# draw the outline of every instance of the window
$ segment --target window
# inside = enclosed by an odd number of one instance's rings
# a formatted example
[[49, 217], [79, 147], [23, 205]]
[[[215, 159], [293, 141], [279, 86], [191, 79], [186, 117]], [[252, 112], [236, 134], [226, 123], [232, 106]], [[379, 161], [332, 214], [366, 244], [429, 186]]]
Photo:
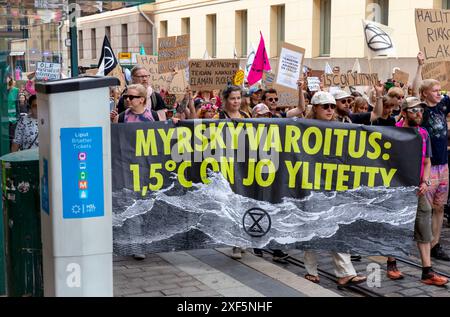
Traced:
[[110, 26], [106, 26], [105, 29], [105, 34], [111, 43], [111, 28]]
[[160, 24], [160, 37], [167, 37], [168, 35], [168, 22], [166, 21], [161, 21]]
[[[79, 54], [79, 58], [82, 59], [84, 58], [84, 53], [83, 36], [83, 32], [84, 31], [80, 30], [78, 32], [78, 42]], [[70, 38], [70, 34], [69, 37], [67, 38]]]
[[443, 9], [450, 9], [450, 0], [441, 0], [443, 1], [442, 5]]
[[92, 59], [96, 59], [97, 58], [96, 53], [96, 29], [91, 29], [91, 57]]
[[182, 35], [189, 34], [190, 34], [190, 18], [182, 18], [181, 23], [181, 31]]
[[270, 46], [271, 56], [274, 57], [278, 56], [281, 48], [281, 44], [285, 41], [285, 5], [280, 5], [278, 6], [271, 6], [271, 37]]
[[217, 55], [217, 31], [216, 14], [210, 14], [212, 15], [207, 15], [207, 19], [206, 28], [207, 39], [206, 43], [208, 54], [214, 59]]
[[241, 11], [236, 11], [235, 26], [235, 45], [238, 56], [239, 57], [246, 57], [247, 55], [247, 42], [248, 44], [247, 35], [247, 28], [248, 30], [247, 21], [247, 10], [243, 10]]
[[[389, 21], [389, 0], [370, 0], [368, 4], [367, 15], [367, 19], [376, 22], [386, 25], [388, 25]], [[447, 0], [442, 0], [445, 1]]]
[[331, 25], [331, 0], [321, 0], [320, 3], [320, 56], [330, 56], [330, 47], [331, 39], [330, 41]]
[[121, 36], [122, 40], [121, 42], [122, 52], [128, 52], [128, 29], [127, 24], [122, 24], [121, 29], [122, 31]]

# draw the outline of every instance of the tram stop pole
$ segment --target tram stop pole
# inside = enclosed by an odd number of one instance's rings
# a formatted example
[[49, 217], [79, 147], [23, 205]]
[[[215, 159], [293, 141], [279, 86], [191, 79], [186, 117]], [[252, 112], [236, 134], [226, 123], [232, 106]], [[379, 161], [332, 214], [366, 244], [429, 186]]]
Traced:
[[38, 108], [40, 189], [41, 193], [41, 225], [43, 253], [44, 296], [70, 297], [113, 296], [112, 231], [111, 160], [109, 105], [109, 86], [119, 85], [119, 81], [112, 77], [81, 77], [36, 84]]

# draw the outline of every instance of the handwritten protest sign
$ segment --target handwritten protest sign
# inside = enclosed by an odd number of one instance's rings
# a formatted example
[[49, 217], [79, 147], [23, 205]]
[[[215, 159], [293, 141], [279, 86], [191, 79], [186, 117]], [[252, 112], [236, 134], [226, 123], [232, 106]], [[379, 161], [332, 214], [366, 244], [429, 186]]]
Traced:
[[228, 83], [231, 83], [236, 73], [239, 69], [239, 60], [233, 59], [215, 59], [213, 60], [190, 60], [189, 64], [190, 74], [190, 86], [193, 91], [200, 91], [204, 90], [209, 91], [216, 89], [224, 89]]
[[278, 68], [276, 80], [276, 84], [296, 91], [297, 89], [297, 83], [302, 73], [303, 60], [305, 52], [305, 49], [288, 43], [283, 43], [281, 49], [278, 65]]
[[137, 64], [142, 66], [146, 68], [150, 75], [149, 81], [151, 84], [153, 89], [158, 92], [162, 90], [168, 90], [171, 82], [173, 78], [173, 73], [171, 72], [163, 74], [159, 74], [158, 69], [158, 56], [142, 55], [137, 55], [136, 60], [137, 58]]
[[433, 79], [438, 80], [441, 84], [441, 88], [445, 90], [450, 91], [450, 82], [449, 78], [450, 70], [450, 62], [435, 62], [433, 63], [428, 63], [423, 66], [422, 75], [423, 79]]
[[332, 73], [334, 74], [324, 74], [324, 86], [327, 87], [335, 86], [339, 87], [358, 86], [372, 86], [377, 85], [379, 80], [378, 78], [378, 74], [375, 73], [371, 74], [356, 73], [338, 74]]
[[56, 80], [60, 79], [61, 75], [61, 64], [55, 63], [42, 62], [38, 62], [37, 64], [36, 73], [36, 79], [39, 80], [47, 80], [49, 81]]
[[287, 89], [278, 87], [277, 90], [277, 95], [279, 99], [277, 106], [281, 108], [290, 107], [296, 107], [298, 104], [299, 100], [298, 95], [298, 91], [294, 91], [290, 89]]
[[309, 91], [313, 92], [315, 91], [319, 91], [320, 89], [320, 85], [321, 81], [320, 78], [316, 77], [308, 77], [307, 79]]
[[171, 72], [175, 69], [184, 69], [188, 67], [188, 62], [190, 47], [190, 38], [189, 33], [185, 35], [168, 37], [158, 39], [158, 73], [162, 74]]
[[409, 79], [409, 73], [404, 72], [398, 69], [396, 69], [394, 74], [393, 76], [393, 80], [395, 80], [397, 82], [404, 83], [402, 84], [407, 84]]
[[415, 19], [416, 29], [419, 45], [419, 49], [424, 53], [426, 62], [450, 61], [450, 43], [449, 39], [450, 35], [450, 10], [430, 9], [415, 9]]

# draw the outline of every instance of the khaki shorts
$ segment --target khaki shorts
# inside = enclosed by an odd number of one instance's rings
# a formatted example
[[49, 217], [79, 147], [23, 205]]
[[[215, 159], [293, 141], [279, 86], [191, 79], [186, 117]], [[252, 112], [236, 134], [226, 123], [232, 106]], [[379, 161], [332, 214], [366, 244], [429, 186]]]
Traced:
[[430, 203], [426, 195], [419, 196], [417, 211], [415, 221], [414, 236], [414, 240], [419, 243], [429, 243], [433, 240], [432, 229], [432, 208]]

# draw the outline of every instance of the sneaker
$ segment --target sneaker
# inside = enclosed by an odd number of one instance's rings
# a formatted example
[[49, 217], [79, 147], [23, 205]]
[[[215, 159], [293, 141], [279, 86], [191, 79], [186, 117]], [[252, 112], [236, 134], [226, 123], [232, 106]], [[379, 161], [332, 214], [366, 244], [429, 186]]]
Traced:
[[135, 260], [140, 260], [138, 261], [146, 259], [146, 255], [144, 254], [134, 254], [133, 257]]
[[239, 247], [233, 247], [232, 250], [231, 258], [238, 260], [238, 259], [242, 259], [242, 255], [241, 248]]
[[280, 250], [274, 250], [273, 257], [273, 261], [283, 263], [287, 263], [286, 259], [290, 256], [289, 255]]
[[446, 261], [450, 261], [450, 258], [445, 252], [442, 248], [438, 242], [431, 250], [431, 257], [432, 257], [439, 260]]
[[387, 272], [386, 274], [389, 279], [394, 280], [399, 280], [404, 278], [403, 274], [399, 271], [396, 265], [396, 262], [388, 262], [387, 265]]
[[448, 279], [445, 277], [441, 276], [436, 273], [432, 271], [426, 276], [422, 276], [421, 282], [425, 284], [430, 285], [442, 286], [448, 283]]
[[263, 253], [262, 249], [260, 249], [254, 248], [253, 251], [255, 256], [262, 257], [263, 257]]

